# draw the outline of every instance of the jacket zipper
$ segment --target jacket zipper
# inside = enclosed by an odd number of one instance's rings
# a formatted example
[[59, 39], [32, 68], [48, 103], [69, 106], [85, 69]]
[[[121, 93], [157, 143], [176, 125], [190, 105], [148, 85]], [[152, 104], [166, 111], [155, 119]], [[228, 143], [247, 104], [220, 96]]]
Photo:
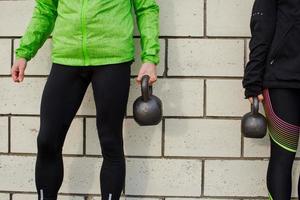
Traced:
[[81, 29], [82, 27], [82, 47], [84, 60], [84, 64], [87, 65], [89, 64], [89, 59], [87, 49], [87, 35], [86, 24], [87, 26], [86, 17], [86, 13], [87, 1], [89, 0], [83, 0], [82, 5], [81, 16], [82, 24]]

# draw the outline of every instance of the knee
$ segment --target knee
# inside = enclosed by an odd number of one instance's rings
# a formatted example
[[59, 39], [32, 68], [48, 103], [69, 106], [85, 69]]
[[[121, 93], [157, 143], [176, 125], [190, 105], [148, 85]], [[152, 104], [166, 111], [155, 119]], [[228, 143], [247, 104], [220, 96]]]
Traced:
[[54, 141], [52, 137], [51, 138], [51, 133], [48, 133], [48, 131], [40, 131], [40, 132], [37, 138], [37, 143], [38, 155], [44, 157], [42, 156], [53, 157], [61, 154], [61, 149], [59, 146], [58, 142]]
[[109, 137], [103, 138], [101, 138], [101, 146], [103, 158], [112, 161], [117, 161], [124, 160], [123, 142], [122, 138]]

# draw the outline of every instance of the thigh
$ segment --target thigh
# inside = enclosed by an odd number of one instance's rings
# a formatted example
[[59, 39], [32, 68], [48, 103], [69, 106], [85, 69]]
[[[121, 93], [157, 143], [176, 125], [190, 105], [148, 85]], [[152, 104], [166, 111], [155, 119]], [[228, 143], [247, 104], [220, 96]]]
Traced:
[[296, 89], [269, 89], [269, 95], [272, 107], [275, 114], [280, 118], [286, 122], [294, 125], [299, 126], [300, 124], [300, 90]]
[[297, 89], [265, 89], [264, 92], [264, 98], [265, 96], [264, 104], [270, 132], [270, 135], [273, 140], [282, 147], [290, 151], [295, 152], [297, 148], [299, 136], [300, 114], [300, 106], [299, 102], [300, 98], [300, 91]]
[[[82, 72], [79, 68], [55, 64], [53, 64], [49, 76], [45, 85], [42, 97], [41, 104], [41, 129], [46, 131], [42, 131], [41, 134], [45, 133], [58, 134], [66, 132], [80, 105], [84, 96], [86, 90], [90, 81], [87, 75]], [[53, 135], [46, 138], [59, 138]]]
[[125, 114], [127, 105], [129, 89], [130, 85], [130, 69], [131, 61], [126, 63], [116, 64], [104, 66], [100, 66], [93, 71], [92, 84], [97, 112], [97, 116], [99, 120], [107, 122], [113, 121], [111, 122], [115, 123], [122, 123], [123, 118]]

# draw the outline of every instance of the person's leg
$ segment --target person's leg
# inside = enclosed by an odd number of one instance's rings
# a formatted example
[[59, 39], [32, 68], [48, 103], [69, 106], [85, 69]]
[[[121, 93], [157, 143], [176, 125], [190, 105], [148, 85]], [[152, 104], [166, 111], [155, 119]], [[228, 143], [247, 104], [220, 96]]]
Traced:
[[40, 129], [37, 140], [38, 151], [36, 165], [36, 185], [38, 193], [38, 200], [56, 200], [58, 191], [62, 183], [63, 177], [63, 170], [62, 149], [66, 134], [73, 119], [81, 103], [90, 80], [90, 76], [88, 73], [84, 73], [78, 68], [67, 66], [53, 64], [52, 68], [44, 89], [42, 97], [41, 106]]
[[294, 160], [297, 149], [299, 135], [300, 113], [300, 94], [299, 90], [293, 89], [270, 89], [264, 91], [264, 106], [268, 122], [270, 138], [271, 138], [271, 155], [268, 168], [267, 179], [267, 183], [270, 199], [279, 200], [290, 200], [291, 196], [291, 173]]
[[102, 66], [98, 68], [95, 68], [92, 79], [92, 83], [93, 89], [97, 112], [97, 128], [102, 150], [103, 160], [100, 176], [102, 200], [119, 200], [124, 185], [125, 177], [125, 160], [123, 148], [123, 138], [122, 134], [123, 120], [125, 115], [128, 97], [130, 82], [130, 68], [131, 62], [129, 63], [125, 63], [112, 65]]

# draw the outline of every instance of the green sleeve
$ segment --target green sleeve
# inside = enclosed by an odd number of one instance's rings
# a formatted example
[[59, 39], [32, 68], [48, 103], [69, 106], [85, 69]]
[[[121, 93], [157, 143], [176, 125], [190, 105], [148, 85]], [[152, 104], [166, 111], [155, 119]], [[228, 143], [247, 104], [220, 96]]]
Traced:
[[16, 49], [16, 58], [24, 58], [28, 61], [32, 59], [36, 54], [38, 50], [39, 50], [50, 35], [53, 30], [55, 22], [57, 15], [57, 8], [58, 0], [36, 0], [36, 4], [34, 9], [32, 18], [27, 28], [25, 33], [21, 39], [20, 43], [19, 48]]
[[141, 58], [143, 62], [150, 62], [156, 64], [160, 63], [159, 62], [159, 53], [160, 49], [159, 40], [159, 7], [156, 2], [155, 0], [132, 0], [133, 2], [134, 9], [137, 19], [138, 28], [141, 36], [141, 43], [142, 51]]

